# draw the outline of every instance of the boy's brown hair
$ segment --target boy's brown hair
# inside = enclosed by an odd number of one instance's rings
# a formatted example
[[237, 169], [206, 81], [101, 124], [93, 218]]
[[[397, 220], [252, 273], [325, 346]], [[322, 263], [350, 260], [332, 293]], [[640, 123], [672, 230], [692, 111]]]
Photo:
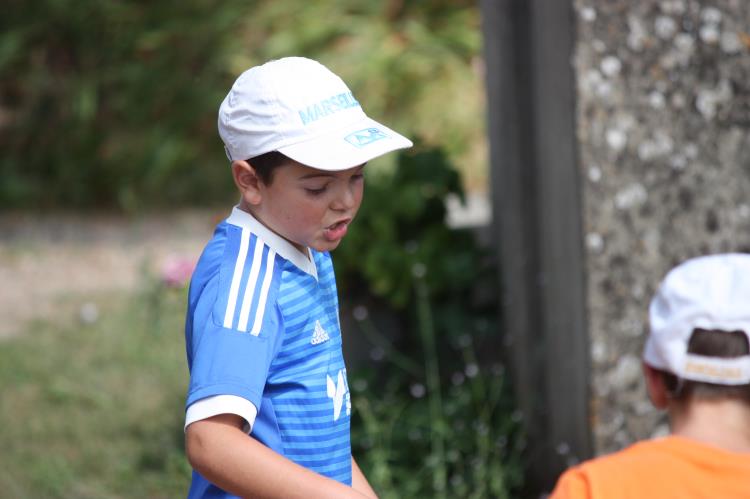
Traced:
[[273, 179], [273, 172], [279, 167], [294, 161], [292, 159], [280, 152], [276, 151], [271, 151], [246, 160], [254, 169], [258, 177], [266, 186], [270, 185]]

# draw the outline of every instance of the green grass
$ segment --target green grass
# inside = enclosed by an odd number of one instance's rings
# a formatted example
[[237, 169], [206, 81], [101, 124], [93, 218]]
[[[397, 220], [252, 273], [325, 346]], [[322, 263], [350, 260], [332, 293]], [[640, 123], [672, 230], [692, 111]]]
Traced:
[[[136, 297], [116, 295], [94, 297], [100, 312], [98, 321], [89, 325], [64, 319], [34, 323], [22, 334], [0, 342], [0, 485], [4, 497], [47, 498], [183, 497], [189, 483], [190, 468], [184, 457], [182, 425], [183, 403], [187, 380], [183, 336], [183, 318], [184, 295], [169, 289], [167, 292], [141, 294]], [[68, 297], [65, 302], [74, 303], [77, 299]]]

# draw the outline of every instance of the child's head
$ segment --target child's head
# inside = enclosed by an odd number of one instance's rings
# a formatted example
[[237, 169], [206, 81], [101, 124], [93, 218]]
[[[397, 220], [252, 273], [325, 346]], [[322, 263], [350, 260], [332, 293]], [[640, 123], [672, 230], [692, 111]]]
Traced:
[[694, 258], [676, 267], [668, 273], [653, 299], [649, 310], [650, 332], [644, 351], [644, 363], [659, 371], [669, 396], [679, 402], [695, 399], [738, 399], [750, 404], [750, 254], [724, 254]]
[[316, 61], [299, 57], [289, 57], [272, 61], [245, 71], [235, 82], [219, 109], [218, 128], [232, 166], [235, 181], [242, 194], [241, 207], [252, 213], [263, 223], [301, 249], [307, 246], [320, 250], [330, 250], [337, 246], [358, 209], [362, 195], [362, 168], [369, 160], [394, 150], [411, 147], [412, 143], [408, 139], [367, 117], [347, 86], [339, 77]]

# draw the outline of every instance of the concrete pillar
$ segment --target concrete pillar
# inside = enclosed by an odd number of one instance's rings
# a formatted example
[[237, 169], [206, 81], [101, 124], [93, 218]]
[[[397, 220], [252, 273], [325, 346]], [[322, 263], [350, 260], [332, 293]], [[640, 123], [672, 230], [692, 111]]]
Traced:
[[596, 453], [611, 452], [639, 439], [666, 432], [665, 419], [650, 407], [641, 378], [640, 355], [647, 326], [647, 305], [657, 284], [669, 268], [689, 257], [708, 253], [750, 250], [750, 5], [744, 0], [710, 0], [633, 1], [577, 0], [575, 5], [577, 29], [574, 68], [577, 84], [576, 114], [585, 247], [587, 304], [590, 345], [593, 431]]
[[647, 304], [657, 284], [669, 268], [690, 256], [727, 251], [750, 251], [750, 7], [746, 0], [485, 0], [481, 2], [485, 40], [494, 228], [502, 274], [502, 307], [509, 362], [530, 440], [529, 475], [539, 491], [548, 490], [561, 470], [578, 460], [619, 449], [633, 441], [666, 432], [664, 417], [650, 407], [641, 379], [640, 354], [647, 326]]

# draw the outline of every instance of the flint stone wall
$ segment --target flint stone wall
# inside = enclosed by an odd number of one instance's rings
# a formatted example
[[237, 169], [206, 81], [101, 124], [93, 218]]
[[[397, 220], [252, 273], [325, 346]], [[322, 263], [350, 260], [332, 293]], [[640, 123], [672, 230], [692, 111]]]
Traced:
[[635, 440], [668, 432], [665, 418], [650, 406], [641, 378], [640, 355], [647, 328], [647, 310], [650, 297], [664, 274], [677, 263], [695, 255], [731, 251], [750, 252], [750, 3], [745, 0], [692, 1], [688, 0], [575, 0], [576, 40], [573, 63], [577, 88], [577, 135], [583, 211], [584, 244], [591, 367], [591, 412], [595, 451], [599, 454], [619, 449]]

